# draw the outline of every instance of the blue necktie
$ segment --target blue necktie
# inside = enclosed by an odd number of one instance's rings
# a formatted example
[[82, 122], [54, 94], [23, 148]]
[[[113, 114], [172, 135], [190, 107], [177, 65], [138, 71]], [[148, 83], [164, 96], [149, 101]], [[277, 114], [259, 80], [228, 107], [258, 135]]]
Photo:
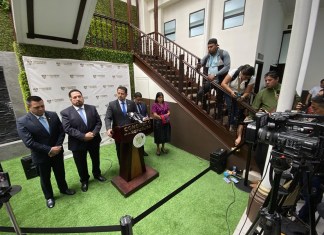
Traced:
[[126, 111], [125, 102], [123, 101], [121, 102], [122, 106], [122, 111], [124, 114], [125, 115], [126, 115]]
[[79, 108], [78, 111], [78, 112], [82, 119], [85, 124], [86, 125], [87, 125], [87, 121], [85, 116], [84, 115], [82, 109], [83, 111], [83, 108]]
[[43, 116], [42, 116], [40, 117], [39, 118], [40, 123], [41, 123], [44, 127], [47, 131], [49, 134], [50, 132], [49, 126], [47, 122]]
[[142, 109], [140, 104], [137, 104], [138, 110], [141, 115], [142, 113]]

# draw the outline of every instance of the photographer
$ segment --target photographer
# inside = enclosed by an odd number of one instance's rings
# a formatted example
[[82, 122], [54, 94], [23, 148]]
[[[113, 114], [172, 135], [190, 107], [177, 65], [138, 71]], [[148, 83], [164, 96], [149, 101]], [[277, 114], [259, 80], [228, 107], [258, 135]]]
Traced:
[[[323, 195], [323, 191], [320, 185], [324, 183], [324, 169], [323, 162], [315, 167], [315, 173], [316, 173], [311, 179], [314, 207], [314, 208], [322, 201]], [[307, 188], [303, 187], [302, 195], [305, 202], [301, 209], [299, 210], [298, 217], [302, 220], [307, 223], [309, 222], [309, 206]], [[313, 97], [311, 101], [311, 106], [314, 114], [320, 115], [324, 115], [324, 97], [320, 95]], [[304, 174], [302, 181], [302, 185], [306, 185], [306, 181], [307, 179], [305, 175]], [[298, 109], [302, 107], [299, 102], [296, 108]]]
[[[228, 112], [229, 131], [234, 131], [234, 127], [240, 122], [244, 121], [244, 108], [239, 108], [236, 100], [243, 101], [247, 100], [251, 93], [255, 83], [255, 79], [254, 75], [255, 71], [253, 67], [247, 64], [239, 67], [239, 68], [231, 70], [226, 76], [221, 85], [230, 95], [225, 94], [225, 101], [227, 106]], [[244, 127], [241, 124], [238, 130], [238, 134], [243, 132], [239, 130], [239, 129]], [[239, 142], [235, 141], [235, 145], [239, 144], [241, 140], [237, 141]]]

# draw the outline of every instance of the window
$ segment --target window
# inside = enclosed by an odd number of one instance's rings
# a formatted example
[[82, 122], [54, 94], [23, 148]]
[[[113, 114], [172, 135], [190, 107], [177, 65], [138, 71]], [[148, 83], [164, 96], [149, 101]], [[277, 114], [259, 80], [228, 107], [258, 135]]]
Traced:
[[173, 41], [175, 40], [176, 24], [176, 20], [172, 20], [170, 21], [169, 21], [165, 23], [164, 24], [164, 36], [165, 36], [169, 39]]
[[196, 12], [190, 14], [189, 21], [189, 37], [193, 37], [195, 36], [202, 35], [204, 32], [204, 22], [205, 10], [203, 9]]
[[224, 9], [223, 28], [224, 29], [226, 29], [243, 25], [244, 19], [244, 14], [245, 0], [229, 0], [225, 2]]

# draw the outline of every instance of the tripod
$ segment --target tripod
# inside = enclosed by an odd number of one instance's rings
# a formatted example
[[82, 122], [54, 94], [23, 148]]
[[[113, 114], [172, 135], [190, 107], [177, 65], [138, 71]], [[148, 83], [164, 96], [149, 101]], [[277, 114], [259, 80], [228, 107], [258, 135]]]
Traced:
[[15, 216], [13, 212], [10, 204], [9, 201], [12, 196], [16, 194], [21, 190], [21, 186], [14, 185], [6, 192], [2, 195], [0, 197], [0, 202], [3, 203], [6, 208], [7, 212], [13, 226], [16, 233], [16, 234], [21, 235], [22, 235], [21, 231], [16, 220]]
[[[265, 235], [281, 235], [281, 216], [276, 210], [277, 204], [277, 200], [280, 184], [280, 180], [283, 172], [289, 169], [290, 167], [285, 157], [280, 156], [273, 156], [270, 162], [273, 167], [275, 173], [273, 186], [270, 191], [270, 192], [265, 201], [263, 207], [259, 213], [258, 213], [257, 217], [249, 229], [246, 234], [248, 235], [259, 234], [263, 231]], [[263, 228], [259, 233], [257, 229], [259, 227]]]

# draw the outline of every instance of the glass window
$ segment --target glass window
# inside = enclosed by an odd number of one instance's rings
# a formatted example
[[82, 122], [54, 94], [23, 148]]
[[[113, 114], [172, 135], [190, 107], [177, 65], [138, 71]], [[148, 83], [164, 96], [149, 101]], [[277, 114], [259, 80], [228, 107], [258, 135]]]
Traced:
[[244, 20], [244, 16], [245, 0], [229, 0], [225, 2], [224, 9], [223, 25], [223, 29], [226, 29], [243, 25]]
[[201, 35], [204, 33], [204, 24], [205, 10], [203, 9], [196, 12], [190, 14], [189, 21], [189, 36], [192, 37], [196, 36]]
[[164, 36], [165, 36], [169, 39], [173, 41], [175, 40], [176, 26], [176, 20], [172, 20], [170, 21], [169, 21], [165, 23], [164, 24]]

